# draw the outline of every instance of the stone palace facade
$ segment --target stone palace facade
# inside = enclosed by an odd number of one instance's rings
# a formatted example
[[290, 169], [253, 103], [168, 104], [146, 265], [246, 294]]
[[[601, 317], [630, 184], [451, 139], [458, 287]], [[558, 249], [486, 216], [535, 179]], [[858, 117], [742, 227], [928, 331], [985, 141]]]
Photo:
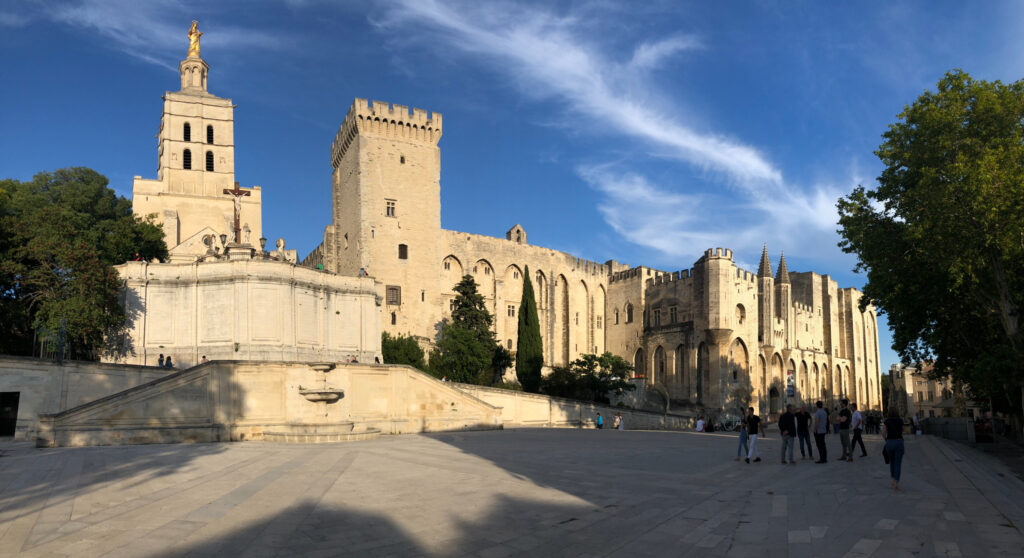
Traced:
[[[547, 367], [565, 365], [583, 354], [610, 352], [628, 359], [664, 398], [710, 408], [734, 408], [751, 396], [763, 412], [778, 411], [785, 402], [848, 397], [866, 408], [880, 408], [880, 371], [875, 310], [858, 310], [859, 291], [840, 287], [825, 274], [789, 272], [782, 257], [774, 278], [766, 250], [757, 274], [736, 267], [730, 249], [712, 248], [688, 270], [669, 272], [610, 261], [599, 263], [528, 243], [526, 230], [516, 224], [500, 238], [443, 229], [440, 199], [442, 114], [356, 98], [331, 145], [332, 222], [325, 229], [323, 242], [294, 269], [274, 268], [265, 274], [252, 266], [292, 264], [297, 258], [280, 243], [273, 259], [250, 243], [262, 235], [260, 188], [234, 189], [233, 102], [207, 93], [208, 66], [195, 51], [181, 65], [181, 91], [166, 93], [159, 135], [159, 172], [156, 181], [136, 177], [133, 193], [136, 214], [155, 215], [164, 228], [172, 263], [146, 269], [125, 268], [142, 322], [133, 328], [133, 341], [144, 349], [141, 362], [148, 362], [160, 348], [177, 347], [193, 360], [206, 352], [228, 357], [247, 350], [263, 358], [275, 354], [288, 358], [340, 358], [349, 353], [365, 360], [379, 351], [379, 331], [417, 336], [425, 346], [433, 343], [454, 297], [453, 288], [463, 275], [473, 275], [494, 316], [497, 339], [514, 349], [524, 274], [528, 267], [535, 289]], [[216, 265], [216, 270], [165, 267]], [[367, 311], [368, 294], [373, 294], [377, 304]], [[267, 311], [287, 317], [274, 323]], [[253, 304], [254, 296], [274, 304]]]
[[691, 269], [672, 273], [610, 261], [599, 263], [528, 243], [525, 229], [516, 224], [501, 238], [442, 229], [440, 198], [442, 115], [400, 105], [356, 98], [331, 145], [333, 222], [325, 228], [324, 240], [303, 263], [347, 276], [366, 272], [379, 282], [383, 330], [396, 334], [413, 334], [427, 344], [433, 342], [455, 296], [453, 288], [465, 273], [473, 276], [495, 317], [496, 337], [511, 350], [515, 345], [524, 272], [529, 268], [534, 285], [547, 366], [565, 365], [585, 353], [613, 352], [634, 363], [637, 373], [663, 389], [668, 398], [716, 408], [737, 406], [745, 389], [765, 411], [778, 411], [785, 401], [834, 400], [844, 396], [861, 403], [861, 408], [880, 408], [881, 395], [875, 310], [858, 310], [859, 293], [815, 272], [789, 273], [782, 257], [778, 276], [773, 278], [766, 251], [757, 275], [734, 265], [731, 250], [711, 249]]

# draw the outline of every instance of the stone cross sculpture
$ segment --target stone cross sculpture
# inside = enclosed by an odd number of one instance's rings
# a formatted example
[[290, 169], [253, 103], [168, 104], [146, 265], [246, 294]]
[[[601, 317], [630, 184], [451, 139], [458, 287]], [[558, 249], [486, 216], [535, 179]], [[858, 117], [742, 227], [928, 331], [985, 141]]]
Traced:
[[224, 189], [223, 193], [233, 196], [234, 200], [234, 244], [241, 244], [241, 225], [240, 221], [241, 205], [241, 197], [246, 196], [250, 196], [251, 192], [247, 190], [241, 190], [239, 187], [239, 183], [236, 181], [234, 185], [234, 189]]

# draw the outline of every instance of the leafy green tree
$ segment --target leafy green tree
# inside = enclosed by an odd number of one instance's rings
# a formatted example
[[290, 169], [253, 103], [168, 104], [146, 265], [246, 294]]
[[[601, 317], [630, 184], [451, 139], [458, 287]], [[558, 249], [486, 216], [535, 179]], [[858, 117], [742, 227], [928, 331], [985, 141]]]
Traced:
[[381, 349], [384, 363], [389, 364], [403, 364], [412, 366], [420, 370], [427, 370], [426, 363], [424, 357], [424, 352], [415, 338], [411, 336], [400, 335], [393, 337], [386, 332], [382, 333]]
[[620, 394], [626, 391], [635, 389], [635, 385], [627, 382], [634, 367], [619, 356], [606, 352], [601, 355], [585, 354], [565, 367], [555, 367], [550, 375], [541, 379], [541, 392], [550, 395], [592, 402], [609, 403], [611, 395]]
[[125, 328], [126, 317], [120, 301], [121, 282], [112, 266], [136, 258], [166, 258], [167, 251], [161, 230], [149, 220], [143, 221], [132, 214], [130, 202], [110, 189], [106, 178], [87, 167], [38, 173], [29, 183], [8, 179], [0, 181], [0, 305], [4, 313], [0, 321], [0, 350], [14, 354], [32, 354], [33, 334], [42, 331], [60, 335], [66, 340], [69, 356], [76, 358], [95, 358], [104, 345], [104, 339], [110, 339]]
[[452, 311], [451, 321], [443, 325], [437, 345], [437, 365], [432, 354], [431, 367], [436, 375], [440, 375], [452, 381], [477, 384], [490, 383], [491, 369], [497, 344], [492, 330], [493, 316], [488, 312], [484, 298], [478, 293], [476, 283], [471, 275], [465, 275], [454, 288], [456, 294]]
[[523, 288], [519, 311], [518, 322], [517, 345], [515, 363], [517, 378], [525, 391], [535, 393], [540, 392], [543, 362], [543, 348], [536, 302], [528, 265], [523, 273]]
[[893, 346], [907, 362], [934, 360], [934, 375], [968, 383], [975, 392], [993, 396], [1018, 409], [1024, 384], [1024, 348], [1019, 327], [1020, 311], [1024, 296], [1024, 80], [1008, 84], [975, 80], [958, 69], [946, 74], [934, 92], [925, 92], [899, 115], [899, 120], [890, 126], [876, 154], [885, 166], [874, 189], [859, 187], [838, 202], [843, 251], [858, 255], [857, 269], [867, 271], [868, 280], [860, 307], [872, 302], [886, 315], [893, 332]]

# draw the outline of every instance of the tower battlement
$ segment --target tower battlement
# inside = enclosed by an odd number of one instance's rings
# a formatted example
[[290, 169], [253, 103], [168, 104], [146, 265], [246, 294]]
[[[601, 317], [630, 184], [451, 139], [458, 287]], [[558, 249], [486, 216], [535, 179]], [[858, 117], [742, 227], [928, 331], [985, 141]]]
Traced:
[[339, 128], [331, 147], [331, 160], [333, 168], [337, 168], [351, 143], [358, 134], [370, 135], [422, 142], [436, 145], [442, 135], [442, 115], [437, 112], [428, 113], [425, 109], [414, 108], [410, 111], [409, 106], [377, 101], [370, 102], [366, 99], [356, 98]]
[[726, 248], [710, 248], [705, 251], [705, 258], [709, 259], [716, 258], [722, 258], [732, 260], [733, 256], [733, 250]]

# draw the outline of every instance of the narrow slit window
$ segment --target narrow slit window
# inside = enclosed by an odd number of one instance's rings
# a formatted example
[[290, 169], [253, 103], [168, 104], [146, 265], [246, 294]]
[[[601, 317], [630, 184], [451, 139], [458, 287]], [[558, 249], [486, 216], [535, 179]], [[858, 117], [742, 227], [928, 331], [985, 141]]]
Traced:
[[398, 244], [398, 259], [408, 259], [408, 248], [406, 244]]
[[206, 171], [214, 171], [214, 157], [212, 151], [207, 151], [205, 156], [206, 162]]
[[206, 131], [206, 143], [209, 144], [213, 144], [214, 142], [214, 131], [212, 125], [208, 125]]
[[191, 129], [190, 124], [186, 122], [183, 126], [183, 141], [191, 141]]
[[191, 153], [190, 149], [185, 149], [183, 153], [183, 168], [187, 170], [192, 168]]

